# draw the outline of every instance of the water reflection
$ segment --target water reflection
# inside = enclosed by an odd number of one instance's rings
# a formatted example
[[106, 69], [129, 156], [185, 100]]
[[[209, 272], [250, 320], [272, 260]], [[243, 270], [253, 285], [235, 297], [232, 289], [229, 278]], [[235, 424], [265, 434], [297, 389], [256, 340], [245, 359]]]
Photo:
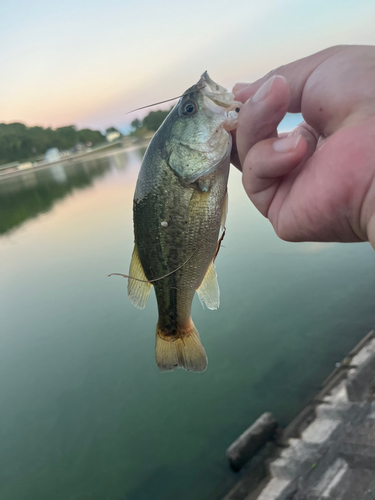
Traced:
[[[10, 178], [3, 179], [0, 183], [0, 234], [4, 234], [42, 213], [50, 211], [56, 202], [71, 194], [75, 191], [90, 187], [96, 179], [100, 178], [108, 171], [112, 169], [125, 170], [128, 164], [127, 154], [122, 152], [104, 158], [89, 160], [81, 163], [71, 164], [55, 164], [46, 169], [37, 171], [27, 171]], [[137, 151], [138, 156], [142, 153]]]
[[63, 184], [67, 182], [68, 178], [65, 170], [63, 165], [58, 163], [50, 167], [49, 171], [50, 171], [51, 176], [55, 182], [59, 184]]
[[[334, 366], [374, 324], [375, 278], [374, 254], [368, 244], [354, 245], [291, 244], [278, 240], [268, 222], [252, 206], [242, 188], [240, 172], [233, 170], [229, 182], [229, 209], [225, 242], [216, 261], [222, 300], [219, 310], [210, 312], [194, 300], [193, 315], [209, 357], [209, 369], [198, 376], [187, 372], [159, 373], [154, 360], [154, 337], [157, 309], [153, 292], [144, 311], [136, 310], [126, 298], [126, 280], [106, 277], [111, 272], [127, 272], [133, 246], [132, 197], [143, 150], [130, 150], [101, 160], [31, 172], [0, 182], [1, 220], [3, 233], [24, 223], [24, 231], [12, 231], [12, 236], [0, 238], [1, 263], [0, 300], [1, 333], [0, 338], [1, 421], [0, 432], [0, 500], [122, 499], [211, 500], [222, 498], [237, 478], [229, 469], [224, 450], [263, 412], [269, 409], [283, 426], [295, 415]], [[49, 215], [27, 224], [27, 220], [51, 209]]]

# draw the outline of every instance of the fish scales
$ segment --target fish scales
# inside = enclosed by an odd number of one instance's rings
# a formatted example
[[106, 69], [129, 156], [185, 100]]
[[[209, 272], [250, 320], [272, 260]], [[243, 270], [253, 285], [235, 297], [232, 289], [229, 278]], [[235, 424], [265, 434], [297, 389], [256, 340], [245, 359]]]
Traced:
[[[229, 164], [222, 176], [216, 176], [212, 180], [212, 186], [209, 192], [202, 192], [197, 184], [187, 188], [182, 186], [175, 174], [171, 170], [163, 169], [162, 181], [155, 185], [153, 190], [144, 200], [134, 205], [134, 216], [136, 223], [136, 238], [140, 259], [144, 266], [145, 275], [149, 281], [165, 275], [178, 268], [175, 273], [154, 283], [155, 292], [158, 299], [160, 317], [167, 315], [173, 321], [184, 324], [190, 319], [190, 307], [195, 292], [202, 281], [216, 248], [219, 232], [223, 199], [225, 195]], [[171, 196], [165, 196], [164, 182], [167, 175], [171, 189]], [[169, 224], [166, 228], [161, 225], [164, 220]], [[150, 239], [155, 244], [150, 246]], [[178, 299], [179, 308], [175, 307]]]
[[[235, 119], [231, 112], [234, 105], [233, 97], [229, 98], [230, 104], [217, 111], [205, 110], [205, 95], [199, 87], [203, 82], [208, 86], [214, 85], [227, 98], [229, 93], [215, 84], [205, 73], [196, 86], [182, 97], [153, 138], [145, 155], [137, 183], [134, 199], [134, 223], [135, 245], [130, 273], [136, 269], [142, 269], [145, 279], [152, 283], [157, 299], [159, 316], [156, 334], [156, 360], [160, 369], [168, 371], [180, 367], [194, 371], [204, 371], [207, 364], [206, 355], [190, 315], [192, 301], [195, 293], [204, 283], [205, 294], [199, 297], [211, 308], [217, 307], [219, 294], [213, 262], [218, 240], [225, 202], [229, 169], [229, 157], [231, 146], [231, 135], [223, 128], [223, 124], [233, 123]], [[130, 280], [128, 287], [129, 296], [135, 305], [142, 307], [147, 299], [150, 285]], [[195, 113], [185, 117], [180, 111], [193, 105]], [[209, 140], [218, 151], [210, 151]], [[193, 121], [199, 110], [201, 116], [199, 120]]]

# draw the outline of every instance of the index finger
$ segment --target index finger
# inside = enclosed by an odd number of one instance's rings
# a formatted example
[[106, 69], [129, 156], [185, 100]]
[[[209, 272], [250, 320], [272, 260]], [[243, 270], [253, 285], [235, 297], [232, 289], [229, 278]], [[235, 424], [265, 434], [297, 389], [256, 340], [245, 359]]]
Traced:
[[312, 55], [282, 66], [273, 70], [262, 78], [251, 84], [236, 84], [232, 91], [237, 101], [245, 102], [256, 93], [257, 90], [269, 79], [277, 75], [283, 76], [287, 80], [290, 91], [290, 99], [288, 112], [295, 113], [301, 112], [301, 104], [303, 91], [307, 81], [310, 76], [318, 66], [337, 53], [345, 49], [344, 45], [329, 48]]

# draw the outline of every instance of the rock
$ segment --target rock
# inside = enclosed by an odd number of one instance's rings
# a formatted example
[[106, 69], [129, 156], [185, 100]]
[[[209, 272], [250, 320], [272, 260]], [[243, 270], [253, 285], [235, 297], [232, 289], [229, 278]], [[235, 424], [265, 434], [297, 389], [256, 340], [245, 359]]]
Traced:
[[237, 471], [263, 447], [274, 435], [277, 428], [277, 423], [272, 413], [267, 412], [263, 414], [228, 448], [226, 453], [228, 457], [232, 469]]

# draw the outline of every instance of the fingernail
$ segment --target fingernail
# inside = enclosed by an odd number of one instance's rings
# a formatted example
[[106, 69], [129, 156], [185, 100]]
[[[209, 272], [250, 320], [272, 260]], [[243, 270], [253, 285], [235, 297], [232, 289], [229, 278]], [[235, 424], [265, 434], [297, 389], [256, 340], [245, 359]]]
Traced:
[[252, 97], [252, 101], [256, 103], [260, 102], [266, 98], [270, 91], [276, 77], [274, 76], [265, 82], [257, 91]]
[[236, 93], [241, 91], [249, 87], [250, 85], [249, 83], [239, 82], [235, 84], [232, 90], [232, 93]]
[[275, 141], [272, 146], [273, 148], [276, 152], [285, 153], [291, 152], [295, 150], [301, 138], [301, 135], [294, 135], [292, 136], [286, 137]]

